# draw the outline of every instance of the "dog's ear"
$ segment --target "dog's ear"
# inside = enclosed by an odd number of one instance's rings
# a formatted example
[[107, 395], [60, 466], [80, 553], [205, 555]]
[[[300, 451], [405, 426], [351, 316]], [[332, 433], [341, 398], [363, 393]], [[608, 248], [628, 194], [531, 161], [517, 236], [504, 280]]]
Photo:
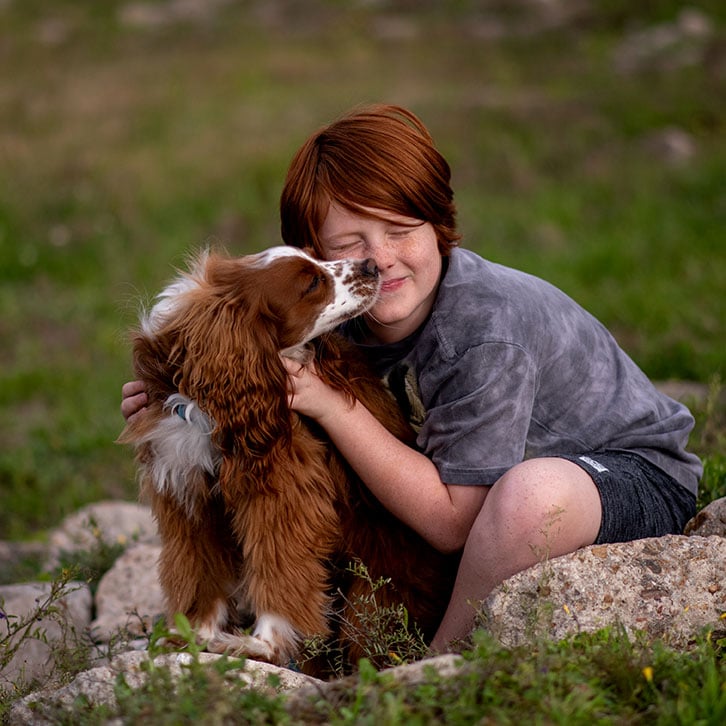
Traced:
[[197, 401], [200, 406], [217, 424], [214, 434], [217, 443], [224, 451], [254, 457], [267, 453], [273, 446], [290, 441], [292, 420], [287, 400], [287, 374], [277, 352], [278, 343], [271, 329], [260, 316], [234, 305], [222, 305], [205, 315], [206, 320], [199, 320], [200, 334], [188, 338], [179, 389]]
[[134, 371], [138, 380], [144, 381], [151, 402], [156, 398], [160, 404], [172, 393], [176, 390], [175, 379], [177, 372], [177, 366], [173, 350], [175, 341], [174, 337], [166, 334], [154, 335], [149, 335], [141, 330], [136, 330], [132, 336]]

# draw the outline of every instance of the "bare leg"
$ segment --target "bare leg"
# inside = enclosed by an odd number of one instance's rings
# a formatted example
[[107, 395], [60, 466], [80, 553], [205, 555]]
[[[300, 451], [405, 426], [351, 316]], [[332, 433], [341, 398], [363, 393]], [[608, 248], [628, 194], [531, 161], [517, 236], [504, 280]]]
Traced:
[[499, 584], [509, 577], [547, 558], [569, 553], [594, 542], [599, 530], [602, 512], [599, 494], [592, 479], [577, 465], [564, 459], [542, 458], [522, 462], [503, 475], [490, 490], [468, 536], [450, 603], [438, 631], [431, 644], [433, 651], [444, 651], [450, 644], [467, 637], [473, 626], [476, 606]]

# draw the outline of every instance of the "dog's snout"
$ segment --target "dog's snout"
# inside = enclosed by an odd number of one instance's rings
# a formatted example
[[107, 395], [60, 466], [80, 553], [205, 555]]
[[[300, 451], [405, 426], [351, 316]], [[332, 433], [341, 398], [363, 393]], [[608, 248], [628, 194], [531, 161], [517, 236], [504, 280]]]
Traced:
[[379, 273], [379, 270], [375, 262], [372, 258], [367, 258], [361, 262], [361, 270], [364, 275], [373, 277], [377, 277]]

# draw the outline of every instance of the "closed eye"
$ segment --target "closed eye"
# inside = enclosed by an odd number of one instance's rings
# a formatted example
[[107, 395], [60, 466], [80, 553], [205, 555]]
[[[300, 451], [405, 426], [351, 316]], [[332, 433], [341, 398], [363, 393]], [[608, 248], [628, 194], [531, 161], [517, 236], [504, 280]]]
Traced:
[[398, 238], [410, 235], [413, 231], [422, 226], [426, 222], [418, 221], [414, 224], [406, 225], [403, 224], [399, 225], [394, 225], [388, 228], [388, 233], [391, 237]]
[[304, 294], [309, 294], [316, 290], [320, 285], [323, 281], [323, 276], [319, 275], [315, 275], [312, 279], [309, 285]]
[[354, 252], [360, 249], [366, 243], [361, 239], [356, 239], [348, 242], [341, 242], [333, 246], [329, 246], [327, 257], [334, 259], [340, 259], [351, 256], [354, 256]]

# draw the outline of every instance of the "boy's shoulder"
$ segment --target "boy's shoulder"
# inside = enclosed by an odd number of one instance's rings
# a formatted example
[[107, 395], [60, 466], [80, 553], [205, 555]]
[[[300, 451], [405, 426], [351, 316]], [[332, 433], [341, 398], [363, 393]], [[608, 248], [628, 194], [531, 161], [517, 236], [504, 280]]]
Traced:
[[550, 283], [529, 273], [491, 261], [470, 250], [456, 247], [451, 253], [440, 289], [444, 296], [443, 301], [450, 296], [454, 298], [463, 295], [474, 295], [478, 297], [506, 298], [513, 297], [520, 301], [530, 298], [536, 298], [544, 296], [567, 297]]
[[576, 305], [570, 298], [546, 281], [521, 271], [485, 259], [470, 250], [458, 248], [452, 251], [438, 294], [431, 319], [433, 330], [456, 345], [464, 344], [468, 347], [487, 342], [517, 343], [529, 340], [546, 326], [547, 313]]

